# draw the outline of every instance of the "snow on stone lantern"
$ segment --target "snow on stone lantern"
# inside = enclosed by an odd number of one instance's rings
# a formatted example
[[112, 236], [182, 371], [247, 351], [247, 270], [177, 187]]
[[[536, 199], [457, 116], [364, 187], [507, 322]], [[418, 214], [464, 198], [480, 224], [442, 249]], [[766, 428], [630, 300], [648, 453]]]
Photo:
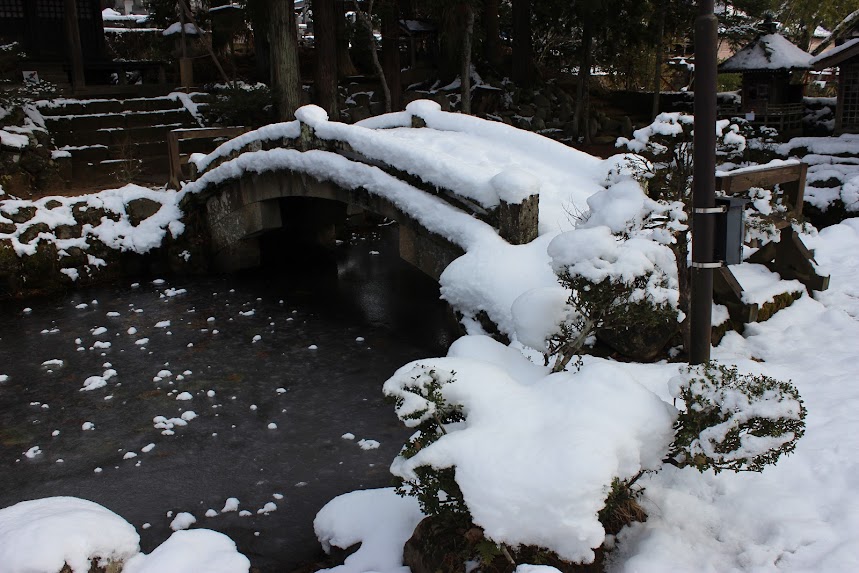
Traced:
[[768, 19], [761, 27], [761, 33], [749, 44], [719, 65], [718, 72], [723, 73], [742, 73], [742, 95], [741, 112], [752, 124], [773, 127], [784, 135], [802, 130], [804, 84], [805, 74], [811, 67], [812, 56], [795, 45], [775, 31], [775, 23]]

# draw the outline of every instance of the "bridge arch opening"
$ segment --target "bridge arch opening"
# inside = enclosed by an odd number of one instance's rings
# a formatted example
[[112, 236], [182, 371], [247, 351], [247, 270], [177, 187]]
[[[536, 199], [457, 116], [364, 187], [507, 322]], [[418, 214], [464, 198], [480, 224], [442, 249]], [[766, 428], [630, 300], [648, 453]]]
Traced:
[[284, 197], [275, 200], [280, 210], [282, 226], [265, 231], [253, 238], [259, 248], [259, 265], [249, 272], [260, 274], [282, 286], [285, 298], [314, 306], [327, 313], [333, 313], [347, 320], [386, 328], [414, 342], [445, 352], [451, 343], [462, 334], [461, 326], [449, 305], [441, 299], [438, 281], [402, 258], [399, 251], [402, 228], [397, 222], [377, 214], [336, 200], [311, 197]]

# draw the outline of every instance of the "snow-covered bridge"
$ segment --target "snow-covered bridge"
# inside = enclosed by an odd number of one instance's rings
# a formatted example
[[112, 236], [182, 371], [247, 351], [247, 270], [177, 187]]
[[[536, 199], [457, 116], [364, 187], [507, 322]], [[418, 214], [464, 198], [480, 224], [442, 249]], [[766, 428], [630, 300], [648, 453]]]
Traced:
[[585, 207], [585, 199], [600, 189], [609, 169], [603, 161], [536, 134], [470, 116], [442, 112], [435, 102], [417, 101], [402, 112], [384, 115], [353, 125], [330, 122], [322, 109], [309, 105], [297, 111], [297, 121], [269, 125], [226, 142], [209, 155], [191, 157], [200, 177], [183, 189], [184, 199], [202, 209], [211, 234], [216, 266], [227, 271], [259, 264], [259, 236], [283, 226], [285, 204], [278, 199], [289, 197], [310, 197], [339, 201], [394, 219], [400, 224], [400, 256], [437, 280], [452, 261], [479, 244], [515, 245], [529, 243], [543, 233], [570, 228], [570, 214]]

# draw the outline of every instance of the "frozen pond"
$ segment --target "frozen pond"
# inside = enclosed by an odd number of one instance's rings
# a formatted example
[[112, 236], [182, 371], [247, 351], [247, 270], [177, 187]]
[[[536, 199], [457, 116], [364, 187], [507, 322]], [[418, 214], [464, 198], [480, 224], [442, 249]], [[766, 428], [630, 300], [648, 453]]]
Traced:
[[[387, 237], [359, 238], [323, 262], [285, 261], [279, 267], [301, 270], [289, 272], [264, 271], [227, 277], [149, 279], [74, 292], [57, 298], [0, 303], [0, 374], [9, 378], [0, 384], [0, 507], [39, 497], [70, 495], [96, 501], [136, 525], [147, 553], [170, 535], [168, 512], [191, 512], [197, 519], [195, 526], [226, 532], [261, 571], [282, 571], [317, 557], [321, 551], [312, 530], [312, 519], [323, 504], [343, 491], [391, 485], [388, 467], [408, 434], [381, 395], [381, 383], [408, 360], [439, 354], [454, 336], [446, 305], [438, 300], [438, 287], [395, 257], [394, 229], [386, 229]], [[240, 500], [239, 511], [220, 513], [228, 497]]]

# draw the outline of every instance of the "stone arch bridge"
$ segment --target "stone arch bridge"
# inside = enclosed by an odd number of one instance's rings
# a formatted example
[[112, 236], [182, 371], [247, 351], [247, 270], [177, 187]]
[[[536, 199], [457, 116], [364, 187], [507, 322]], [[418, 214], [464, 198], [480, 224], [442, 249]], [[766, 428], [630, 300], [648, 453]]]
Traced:
[[[375, 213], [399, 223], [399, 256], [436, 280], [450, 263], [480, 240], [504, 240], [511, 244], [527, 243], [538, 236], [539, 180], [520, 169], [470, 169], [467, 156], [455, 161], [440, 159], [431, 147], [445, 143], [445, 130], [429, 128], [419, 112], [444, 113], [412, 104], [409, 111], [375, 118], [377, 125], [348, 125], [329, 121], [321, 109], [310, 105], [297, 111], [297, 121], [270, 125], [230, 140], [208, 155], [190, 157], [194, 180], [183, 188], [182, 209], [202, 214], [210, 234], [214, 267], [225, 272], [256, 266], [261, 262], [260, 239], [265, 233], [282, 228], [289, 217], [287, 198], [324, 199]], [[311, 208], [300, 216], [315, 220], [321, 236], [333, 237], [330, 210]]]

